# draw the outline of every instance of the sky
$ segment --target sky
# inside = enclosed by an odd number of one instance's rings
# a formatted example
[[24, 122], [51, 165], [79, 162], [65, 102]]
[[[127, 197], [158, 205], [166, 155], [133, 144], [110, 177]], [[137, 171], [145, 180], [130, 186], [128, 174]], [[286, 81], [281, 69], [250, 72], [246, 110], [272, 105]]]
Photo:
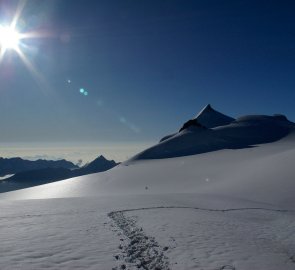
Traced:
[[[19, 47], [26, 60], [13, 50], [6, 51], [0, 61], [0, 102], [1, 128], [0, 141], [1, 149], [0, 156], [8, 155], [16, 145], [27, 149], [31, 147], [40, 148], [35, 154], [40, 155], [41, 148], [63, 149], [63, 144], [70, 148], [88, 147], [107, 153], [115, 158], [122, 159], [156, 142], [165, 135], [178, 130], [184, 122], [197, 114], [208, 102], [217, 110], [234, 117], [249, 114], [285, 114], [290, 120], [295, 121], [295, 28], [295, 1], [224, 0], [104, 0], [30, 0], [26, 1], [0, 0], [0, 25], [9, 25], [20, 9], [16, 29], [21, 33], [37, 33], [21, 41]], [[61, 149], [57, 157], [65, 154]], [[112, 153], [105, 148], [112, 147]]]

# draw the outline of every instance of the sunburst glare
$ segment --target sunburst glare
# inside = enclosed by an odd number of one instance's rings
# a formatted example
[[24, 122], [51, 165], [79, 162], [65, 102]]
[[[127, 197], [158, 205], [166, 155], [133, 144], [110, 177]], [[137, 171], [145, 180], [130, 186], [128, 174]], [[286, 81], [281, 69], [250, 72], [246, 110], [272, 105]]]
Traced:
[[0, 43], [2, 50], [13, 49], [17, 49], [19, 44], [20, 36], [20, 35], [17, 31], [17, 30], [10, 26], [6, 27], [4, 26], [0, 26]]
[[19, 1], [16, 11], [10, 23], [6, 22], [0, 22], [0, 63], [4, 59], [5, 55], [9, 53], [9, 51], [13, 51], [17, 53], [20, 58], [28, 69], [35, 80], [40, 85], [42, 89], [48, 89], [49, 87], [47, 82], [44, 76], [34, 67], [33, 62], [30, 61], [29, 57], [25, 51], [33, 45], [28, 46], [25, 41], [27, 39], [47, 38], [52, 35], [46, 32], [47, 31], [41, 32], [32, 31], [28, 32], [22, 32], [18, 30], [18, 24], [21, 17], [22, 12], [26, 4], [26, 0], [21, 0], [23, 1]]

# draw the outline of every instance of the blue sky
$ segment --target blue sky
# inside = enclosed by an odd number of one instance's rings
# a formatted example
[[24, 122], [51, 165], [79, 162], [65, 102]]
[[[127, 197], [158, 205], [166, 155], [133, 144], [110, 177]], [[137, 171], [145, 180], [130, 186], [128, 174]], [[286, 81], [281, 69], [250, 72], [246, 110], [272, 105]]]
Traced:
[[[15, 51], [10, 51], [5, 54], [0, 64], [0, 96], [1, 132], [0, 143], [60, 143], [64, 142], [83, 143], [119, 143], [156, 141], [166, 134], [175, 131], [189, 118], [193, 116], [208, 103], [221, 112], [235, 117], [246, 114], [265, 114], [282, 113], [295, 120], [294, 102], [295, 98], [295, 22], [293, 1], [251, 1], [193, 0], [121, 1], [35, 0], [28, 0], [25, 4], [17, 26], [20, 32], [36, 31], [40, 36], [22, 41], [21, 49], [37, 72], [32, 74]], [[0, 1], [0, 24], [6, 24], [11, 21], [19, 1]], [[87, 96], [80, 92], [81, 88], [88, 92]]]

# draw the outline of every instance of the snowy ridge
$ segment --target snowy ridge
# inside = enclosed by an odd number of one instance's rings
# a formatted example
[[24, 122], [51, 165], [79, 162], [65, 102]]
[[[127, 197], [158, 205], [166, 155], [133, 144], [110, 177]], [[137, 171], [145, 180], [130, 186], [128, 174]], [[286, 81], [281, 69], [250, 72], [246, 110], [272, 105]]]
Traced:
[[[182, 127], [180, 128], [179, 132], [186, 130], [191, 129], [195, 131], [198, 130], [202, 130], [205, 128], [212, 128], [225, 125], [232, 123], [235, 119], [226, 115], [223, 114], [213, 109], [210, 104], [207, 104], [197, 115], [197, 116], [192, 119], [191, 119], [184, 123]], [[165, 136], [159, 141], [162, 142], [176, 135], [178, 133], [174, 133]]]
[[194, 119], [193, 117], [193, 119], [198, 121], [200, 124], [207, 128], [214, 128], [214, 127], [226, 125], [232, 123], [235, 119], [219, 112], [213, 109], [209, 103], [208, 105], [203, 108], [197, 115]]
[[[295, 124], [287, 120], [287, 118], [283, 116], [247, 115], [229, 123], [229, 124], [220, 126], [210, 129], [200, 127], [193, 124], [187, 128], [183, 129], [178, 133], [166, 136], [160, 142], [160, 143], [149, 148], [134, 156], [130, 161], [133, 161], [145, 159], [157, 159], [177, 157], [204, 153], [224, 149], [239, 149], [252, 147], [258, 144], [268, 143], [277, 141], [287, 136], [295, 133]], [[207, 107], [200, 113], [200, 116], [204, 115], [204, 111], [213, 110]]]

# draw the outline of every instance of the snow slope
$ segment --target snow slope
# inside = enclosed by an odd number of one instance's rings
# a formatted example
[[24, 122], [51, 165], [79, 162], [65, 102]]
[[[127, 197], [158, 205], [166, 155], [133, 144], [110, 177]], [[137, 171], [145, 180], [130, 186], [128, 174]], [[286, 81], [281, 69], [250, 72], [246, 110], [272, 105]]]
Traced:
[[204, 269], [208, 270], [227, 269], [260, 270], [295, 269], [295, 236], [294, 232], [295, 220], [295, 169], [294, 165], [295, 151], [295, 134], [293, 124], [281, 116], [251, 116], [240, 118], [227, 125], [205, 130], [206, 136], [198, 130], [186, 130], [167, 140], [169, 149], [178, 152], [186, 148], [189, 143], [193, 147], [208, 147], [213, 142], [217, 143], [222, 137], [226, 142], [233, 141], [240, 147], [223, 147], [215, 151], [206, 151], [196, 155], [189, 155], [185, 151], [173, 158], [163, 158], [163, 143], [154, 146], [150, 159], [142, 158], [141, 154], [107, 172], [75, 178], [32, 188], [1, 194], [0, 269], [172, 269]]
[[259, 144], [273, 142], [285, 137], [289, 134], [294, 132], [295, 128], [295, 124], [280, 116], [251, 115], [239, 118], [227, 125], [220, 126], [210, 129], [205, 129], [201, 127], [192, 126], [181, 131], [173, 135], [164, 137], [159, 144], [153, 146], [143, 151], [131, 159], [133, 160], [169, 158], [174, 157], [199, 154], [224, 149], [240, 149], [250, 147]]
[[32, 188], [1, 194], [0, 199], [36, 199], [97, 196], [106, 195], [180, 193], [208, 194], [268, 203], [283, 208], [287, 207], [295, 210], [295, 202], [294, 197], [295, 183], [294, 179], [295, 171], [293, 164], [295, 153], [295, 136], [291, 134], [278, 142], [261, 145], [255, 147], [235, 150], [223, 150], [202, 154], [169, 159], [153, 160], [139, 160], [129, 161], [106, 172], [74, 178]]

